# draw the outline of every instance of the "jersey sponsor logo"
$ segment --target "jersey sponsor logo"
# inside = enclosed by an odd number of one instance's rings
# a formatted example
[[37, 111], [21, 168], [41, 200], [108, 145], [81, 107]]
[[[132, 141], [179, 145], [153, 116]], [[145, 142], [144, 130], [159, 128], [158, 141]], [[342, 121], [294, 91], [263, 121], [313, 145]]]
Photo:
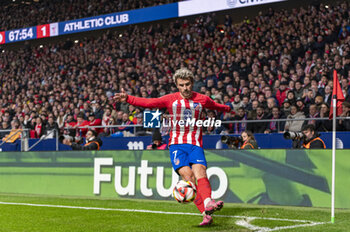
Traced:
[[144, 111], [143, 118], [143, 127], [146, 128], [160, 128], [161, 126], [161, 115], [162, 113], [158, 110], [156, 111]]

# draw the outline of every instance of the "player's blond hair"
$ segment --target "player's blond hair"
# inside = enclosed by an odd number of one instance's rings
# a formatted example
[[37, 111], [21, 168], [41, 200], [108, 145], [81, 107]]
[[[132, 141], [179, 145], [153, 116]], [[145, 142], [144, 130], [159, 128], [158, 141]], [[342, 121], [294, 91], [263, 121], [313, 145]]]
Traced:
[[173, 79], [174, 80], [175, 84], [177, 84], [177, 80], [179, 79], [186, 80], [190, 80], [192, 84], [194, 81], [194, 77], [193, 73], [188, 69], [186, 68], [182, 68], [177, 70], [176, 71], [173, 77]]

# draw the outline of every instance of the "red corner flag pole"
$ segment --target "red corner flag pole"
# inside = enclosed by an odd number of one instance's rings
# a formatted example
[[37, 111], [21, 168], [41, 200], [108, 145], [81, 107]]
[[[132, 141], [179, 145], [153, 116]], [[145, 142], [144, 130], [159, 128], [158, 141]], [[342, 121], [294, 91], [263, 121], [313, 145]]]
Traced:
[[[337, 72], [335, 69], [333, 72], [333, 89], [332, 96], [333, 100], [331, 103], [331, 109], [333, 109], [332, 107], [336, 106], [336, 116], [339, 116], [342, 112], [342, 103], [343, 103], [345, 99], [343, 95], [342, 90], [337, 76]], [[334, 112], [330, 110], [329, 119], [332, 119]], [[334, 98], [336, 101], [336, 103], [334, 103]]]
[[340, 84], [338, 79], [336, 70], [334, 70], [333, 75], [333, 87], [332, 98], [330, 116], [329, 114], [329, 119], [333, 119], [333, 123], [332, 144], [332, 180], [331, 201], [331, 222], [334, 223], [335, 219], [334, 213], [335, 203], [334, 205], [335, 193], [335, 166], [336, 138], [336, 117], [340, 115], [342, 112], [342, 103], [345, 99], [342, 92]]

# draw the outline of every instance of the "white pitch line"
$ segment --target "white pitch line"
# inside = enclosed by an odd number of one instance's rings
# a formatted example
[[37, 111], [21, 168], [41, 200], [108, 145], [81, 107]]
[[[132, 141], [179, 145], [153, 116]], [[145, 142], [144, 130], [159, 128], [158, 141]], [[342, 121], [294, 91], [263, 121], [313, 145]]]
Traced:
[[[251, 220], [252, 221], [260, 218], [252, 217], [247, 217], [244, 219], [238, 220], [235, 224], [246, 228], [256, 232], [265, 232], [278, 231], [286, 229], [290, 229], [302, 227], [309, 227], [318, 225], [325, 224], [325, 222], [315, 222], [307, 221], [310, 223], [306, 224], [302, 224], [287, 226], [273, 227], [275, 228], [262, 227], [256, 226], [251, 224]], [[287, 221], [285, 220], [280, 220], [283, 221]], [[301, 221], [299, 220], [295, 220], [296, 221]], [[289, 221], [293, 221], [293, 220], [289, 220]]]
[[76, 209], [93, 210], [112, 211], [131, 212], [150, 213], [159, 214], [163, 214], [182, 215], [188, 215], [201, 216], [201, 214], [195, 213], [175, 212], [156, 211], [148, 210], [127, 209], [108, 208], [90, 207], [75, 206], [57, 205], [39, 204], [25, 203], [5, 202], [0, 202], [0, 204], [7, 205], [16, 205], [27, 206], [42, 207], [61, 208]]
[[[247, 228], [255, 231], [266, 232], [301, 227], [314, 226], [322, 224], [325, 224], [325, 222], [317, 222], [306, 220], [276, 218], [258, 217], [237, 216], [233, 215], [214, 215], [217, 217], [235, 218], [246, 219], [244, 220], [240, 220], [236, 222], [236, 224]], [[74, 209], [93, 210], [112, 211], [127, 212], [131, 212], [150, 213], [157, 214], [180, 215], [202, 216], [202, 214], [197, 213], [175, 212], [157, 211], [149, 210], [127, 209], [110, 208], [90, 207], [74, 206], [60, 205], [38, 204], [28, 203], [6, 202], [0, 202], [0, 205], [10, 205], [27, 206], [42, 207], [61, 208]], [[307, 223], [309, 224], [304, 224], [289, 226], [278, 227], [272, 228], [260, 227], [250, 224], [251, 221], [256, 220], [254, 219], [269, 220], [285, 221], [292, 222], [296, 222]]]
[[[253, 220], [258, 219], [264, 220], [281, 221], [295, 222], [306, 223], [315, 223], [314, 221], [306, 220], [291, 219], [275, 218], [262, 217], [246, 216], [241, 216], [225, 215], [214, 215], [217, 217], [224, 217], [237, 218], [246, 219], [248, 218]], [[317, 221], [316, 223], [318, 223]]]
[[326, 222], [313, 222], [315, 223], [306, 224], [302, 224], [290, 226], [284, 226], [272, 228], [266, 231], [277, 231], [285, 229], [289, 229], [303, 227], [309, 227], [319, 225], [326, 224]]
[[264, 232], [270, 228], [265, 227], [261, 227], [257, 226], [251, 224], [251, 221], [255, 220], [251, 218], [244, 218], [246, 219], [242, 219], [235, 222], [235, 224], [240, 226], [244, 227], [253, 231], [257, 231]]

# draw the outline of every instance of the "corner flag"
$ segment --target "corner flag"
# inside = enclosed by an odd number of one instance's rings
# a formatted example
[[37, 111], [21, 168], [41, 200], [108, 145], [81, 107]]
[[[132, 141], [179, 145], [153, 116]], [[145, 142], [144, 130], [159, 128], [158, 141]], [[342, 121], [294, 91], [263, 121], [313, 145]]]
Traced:
[[[342, 112], [342, 101], [343, 103], [345, 99], [343, 95], [342, 90], [337, 76], [337, 72], [338, 71], [334, 70], [333, 75], [333, 88], [332, 97], [334, 100], [335, 98], [337, 102], [336, 105], [336, 116], [339, 116]], [[330, 109], [329, 119], [332, 119], [333, 117], [333, 102], [332, 100]]]
[[329, 119], [333, 118], [332, 122], [333, 126], [332, 139], [332, 180], [331, 201], [331, 222], [334, 223], [335, 221], [335, 171], [336, 149], [336, 117], [340, 115], [342, 112], [342, 103], [345, 100], [342, 92], [340, 84], [338, 79], [336, 70], [334, 70], [333, 75], [333, 84], [332, 101]]

